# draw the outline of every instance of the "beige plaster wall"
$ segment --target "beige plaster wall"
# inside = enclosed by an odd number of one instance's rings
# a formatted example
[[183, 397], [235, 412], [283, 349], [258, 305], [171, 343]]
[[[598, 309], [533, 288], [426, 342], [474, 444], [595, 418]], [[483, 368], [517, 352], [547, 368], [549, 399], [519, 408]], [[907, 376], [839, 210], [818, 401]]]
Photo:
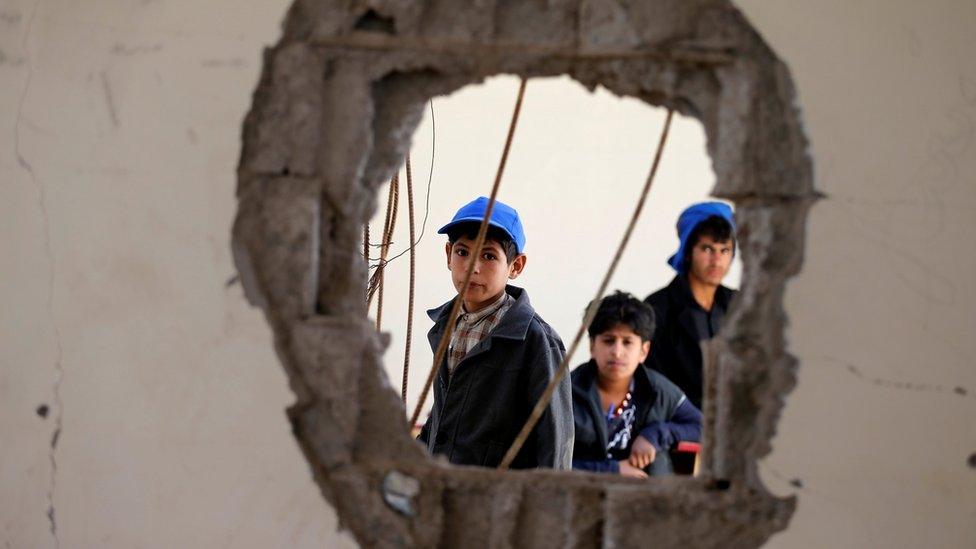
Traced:
[[[101, 1], [92, 3], [5, 1], [0, 8], [0, 284], [0, 545], [13, 548], [53, 547], [46, 511], [51, 488], [61, 547], [313, 547], [351, 545], [346, 537], [335, 534], [336, 516], [318, 494], [282, 411], [293, 399], [271, 348], [270, 334], [258, 311], [246, 305], [239, 286], [224, 287], [234, 271], [229, 249], [240, 126], [260, 69], [262, 47], [275, 41], [287, 3]], [[62, 410], [55, 485], [51, 486], [50, 438]], [[44, 402], [53, 409], [45, 420], [34, 409]], [[60, 378], [59, 402], [51, 389]]]
[[[972, 55], [976, 48], [976, 4], [966, 1], [768, 2], [747, 0], [738, 3], [775, 50], [791, 67], [812, 145], [818, 188], [828, 196], [812, 209], [805, 268], [787, 292], [791, 347], [801, 360], [798, 387], [788, 399], [772, 455], [762, 464], [763, 479], [778, 493], [797, 493], [800, 502], [790, 528], [770, 541], [772, 547], [972, 547], [976, 542], [976, 470], [966, 462], [976, 450], [976, 338], [976, 293], [970, 276], [976, 267], [976, 248], [971, 238], [976, 226], [976, 69]], [[799, 478], [802, 490], [788, 483]]]
[[[245, 305], [238, 285], [225, 285], [234, 273], [228, 246], [240, 128], [260, 66], [260, 48], [275, 41], [286, 3], [103, 1], [84, 6], [62, 1], [0, 3], [0, 126], [0, 251], [0, 540], [10, 547], [52, 546], [46, 511], [51, 490], [63, 547], [349, 546], [331, 510], [318, 495], [282, 412], [292, 400], [260, 314]], [[819, 188], [829, 196], [812, 210], [806, 266], [787, 294], [791, 345], [801, 360], [798, 389], [789, 397], [773, 453], [762, 465], [763, 478], [774, 491], [800, 497], [792, 526], [769, 544], [778, 547], [969, 547], [976, 541], [976, 472], [965, 464], [976, 448], [974, 428], [976, 293], [965, 280], [976, 265], [969, 233], [976, 228], [973, 145], [976, 134], [976, 71], [971, 60], [976, 7], [970, 2], [747, 2], [740, 6], [792, 70], [812, 144]], [[539, 309], [568, 340], [625, 222], [613, 199], [629, 204], [646, 172], [662, 114], [627, 101], [584, 94], [570, 83], [533, 81], [502, 196], [523, 209], [529, 233], [530, 266], [523, 280]], [[418, 292], [414, 365], [426, 368], [424, 308], [449, 297], [434, 230], [471, 193], [487, 192], [515, 92], [503, 77], [434, 104], [438, 135], [430, 216], [420, 262], [430, 271]], [[614, 284], [642, 295], [670, 277], [662, 262], [670, 250], [673, 215], [686, 201], [700, 198], [713, 177], [703, 161], [700, 127], [680, 120], [640, 233], [647, 243], [631, 252]], [[394, 328], [387, 369], [398, 386], [402, 356], [402, 312], [405, 256], [392, 270], [385, 325]], [[415, 138], [417, 188], [426, 185], [429, 119]], [[569, 213], [546, 206], [572, 186]], [[61, 418], [53, 486], [49, 441]], [[45, 420], [34, 412], [41, 403], [53, 408]], [[567, 137], [556, 145], [546, 133]], [[591, 234], [581, 219], [602, 230]]]

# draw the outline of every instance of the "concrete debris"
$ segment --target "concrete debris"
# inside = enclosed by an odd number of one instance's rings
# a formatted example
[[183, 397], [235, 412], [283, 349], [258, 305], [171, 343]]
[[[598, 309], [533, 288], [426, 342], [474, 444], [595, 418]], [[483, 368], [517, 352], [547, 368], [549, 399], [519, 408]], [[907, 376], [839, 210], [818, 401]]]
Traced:
[[416, 515], [416, 511], [414, 507], [414, 498], [420, 493], [420, 482], [416, 479], [396, 471], [392, 471], [386, 475], [383, 481], [382, 489], [383, 497], [387, 504], [394, 509], [404, 515], [411, 517]]

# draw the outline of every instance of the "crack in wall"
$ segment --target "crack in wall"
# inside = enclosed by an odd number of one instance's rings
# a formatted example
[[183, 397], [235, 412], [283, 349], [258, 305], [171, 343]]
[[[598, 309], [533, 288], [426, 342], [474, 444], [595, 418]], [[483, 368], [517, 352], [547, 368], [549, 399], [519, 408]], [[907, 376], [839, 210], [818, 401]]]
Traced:
[[869, 375], [865, 373], [855, 364], [832, 357], [823, 356], [817, 358], [843, 367], [846, 371], [857, 379], [881, 388], [942, 394], [951, 394], [961, 397], [968, 397], [971, 393], [967, 388], [960, 385], [949, 386], [941, 384], [908, 381]]
[[20, 132], [24, 108], [34, 75], [34, 66], [32, 57], [29, 53], [29, 43], [35, 19], [41, 0], [37, 0], [32, 7], [26, 26], [21, 46], [24, 52], [28, 71], [18, 104], [13, 134], [14, 151], [18, 164], [27, 174], [36, 191], [38, 208], [42, 218], [45, 254], [49, 264], [47, 284], [48, 288], [46, 308], [54, 332], [55, 343], [54, 378], [52, 385], [52, 390], [54, 409], [54, 426], [51, 437], [48, 455], [51, 471], [46, 497], [48, 505], [46, 513], [49, 523], [49, 529], [55, 543], [55, 547], [61, 547], [58, 535], [54, 500], [57, 484], [57, 461], [56, 450], [63, 426], [63, 404], [60, 390], [63, 377], [63, 347], [61, 333], [56, 321], [54, 306], [55, 261], [52, 244], [50, 222], [45, 189], [39, 180], [30, 161], [26, 158], [21, 150]]
[[109, 115], [113, 127], [118, 128], [120, 124], [110, 84], [108, 79], [107, 72], [103, 70], [100, 74], [101, 81]]

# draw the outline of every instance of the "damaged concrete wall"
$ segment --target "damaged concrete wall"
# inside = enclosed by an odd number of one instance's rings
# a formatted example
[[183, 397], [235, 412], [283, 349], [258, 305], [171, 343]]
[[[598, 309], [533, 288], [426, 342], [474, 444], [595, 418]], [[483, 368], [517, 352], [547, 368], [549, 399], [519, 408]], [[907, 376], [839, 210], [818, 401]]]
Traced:
[[[234, 254], [249, 301], [262, 308], [275, 333], [276, 347], [298, 401], [287, 413], [324, 496], [336, 507], [342, 521], [365, 546], [472, 546], [491, 540], [490, 545], [538, 547], [638, 546], [653, 538], [668, 546], [689, 538], [701, 547], [756, 546], [787, 525], [795, 501], [771, 496], [756, 475], [756, 460], [767, 454], [782, 400], [794, 382], [795, 361], [785, 351], [781, 307], [785, 280], [798, 269], [802, 256], [805, 212], [814, 199], [812, 173], [788, 71], [730, 4], [720, 1], [621, 5], [611, 2], [476, 5], [469, 9], [433, 2], [340, 5], [298, 1], [291, 8], [282, 40], [266, 54], [263, 74], [245, 124], [238, 183], [239, 212], [234, 227]], [[380, 355], [388, 341], [375, 333], [363, 303], [366, 276], [359, 231], [375, 210], [377, 188], [399, 167], [427, 100], [499, 73], [513, 73], [526, 78], [567, 74], [587, 87], [602, 87], [697, 118], [704, 126], [717, 180], [715, 194], [736, 200], [739, 243], [746, 275], [716, 350], [709, 379], [703, 472], [696, 478], [678, 478], [662, 483], [624, 483], [604, 475], [477, 471], [448, 467], [428, 459], [408, 435], [401, 403], [387, 381]], [[387, 485], [391, 478], [402, 478], [411, 486], [406, 505], [391, 506]], [[471, 507], [491, 509], [490, 513], [470, 513]]]
[[[334, 546], [348, 539], [333, 534], [333, 510], [321, 502], [280, 412], [295, 399], [285, 387], [264, 321], [242, 302], [239, 287], [221, 287], [233, 270], [227, 246], [240, 124], [259, 70], [259, 48], [274, 41], [285, 4], [243, 11], [235, 4], [115, 2], [76, 7], [63, 2], [7, 2], [0, 15], [0, 81], [0, 118], [10, 131], [0, 133], [0, 428], [0, 541], [10, 547], [54, 545], [45, 514], [51, 475], [50, 440], [58, 412], [63, 411], [54, 497], [63, 546]], [[974, 293], [962, 280], [975, 266], [966, 241], [973, 228], [973, 74], [968, 63], [975, 17], [970, 3], [947, 1], [921, 7], [909, 2], [754, 2], [740, 1], [746, 15], [791, 69], [812, 147], [818, 187], [830, 196], [811, 210], [804, 270], [785, 293], [790, 350], [800, 357], [799, 384], [787, 399], [772, 454], [759, 465], [761, 481], [778, 495], [799, 495], [788, 530], [771, 538], [771, 546], [968, 546], [976, 533], [976, 470], [967, 467], [976, 438], [965, 418], [973, 416]], [[544, 500], [576, 520], [579, 539], [591, 536], [598, 517], [577, 513], [600, 491], [581, 486], [576, 503], [557, 499], [559, 488], [546, 481], [529, 493], [490, 500], [500, 523]], [[483, 503], [496, 494], [458, 490], [447, 508]], [[451, 481], [454, 488], [481, 483], [481, 472]], [[63, 369], [60, 402], [52, 400], [52, 384]], [[626, 505], [628, 494], [621, 488], [613, 505]], [[42, 402], [50, 406], [46, 420], [35, 411]]]

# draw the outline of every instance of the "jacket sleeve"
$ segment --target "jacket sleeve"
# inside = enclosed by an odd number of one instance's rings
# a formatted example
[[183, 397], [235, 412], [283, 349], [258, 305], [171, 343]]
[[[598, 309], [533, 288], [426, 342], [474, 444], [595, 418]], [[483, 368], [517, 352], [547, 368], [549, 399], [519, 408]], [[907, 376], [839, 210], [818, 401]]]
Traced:
[[[574, 431], [570, 377], [567, 373], [556, 387], [549, 405], [527, 441], [525, 450], [534, 450], [536, 466], [568, 471], [572, 466]], [[565, 352], [560, 340], [544, 326], [536, 326], [535, 343], [531, 348], [532, 356], [527, 358], [531, 366], [528, 378], [527, 397], [530, 412], [558, 371]]]
[[613, 459], [595, 460], [572, 459], [572, 467], [574, 470], [578, 470], [619, 474], [619, 463]]
[[665, 339], [664, 335], [666, 330], [668, 311], [668, 305], [666, 296], [656, 293], [649, 296], [643, 301], [653, 309], [655, 318], [655, 328], [652, 337], [652, 342], [651, 351], [645, 363], [649, 368], [666, 374], [667, 364], [667, 359], [662, 356], [664, 349]]
[[421, 429], [420, 433], [418, 435], [417, 440], [424, 444], [426, 446], [429, 441], [431, 420], [429, 417], [425, 422]]
[[680, 441], [687, 441], [698, 442], [701, 438], [701, 431], [702, 415], [699, 409], [692, 404], [687, 398], [683, 398], [668, 421], [658, 421], [650, 423], [642, 429], [640, 434], [654, 445], [657, 450], [662, 451], [669, 450]]

